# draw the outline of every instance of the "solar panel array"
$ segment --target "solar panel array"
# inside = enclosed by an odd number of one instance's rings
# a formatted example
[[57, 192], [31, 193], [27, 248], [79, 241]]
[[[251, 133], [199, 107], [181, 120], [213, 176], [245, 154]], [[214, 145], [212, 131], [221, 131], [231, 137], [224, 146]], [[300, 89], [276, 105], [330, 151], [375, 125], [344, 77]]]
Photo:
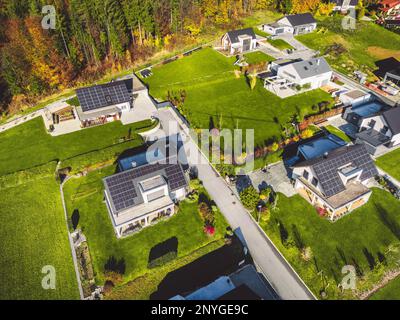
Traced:
[[330, 197], [346, 189], [338, 173], [338, 168], [350, 163], [355, 167], [364, 169], [361, 175], [361, 181], [372, 177], [378, 174], [377, 170], [373, 162], [364, 145], [355, 145], [341, 149], [336, 149], [339, 151], [333, 156], [327, 159], [320, 159], [322, 160], [312, 166], [326, 196]]
[[120, 211], [143, 202], [143, 200], [139, 194], [138, 189], [138, 184], [141, 180], [160, 175], [164, 176], [168, 184], [171, 191], [173, 191], [186, 186], [187, 182], [182, 168], [180, 164], [160, 164], [150, 164], [129, 170], [123, 172], [109, 177], [103, 181], [108, 189], [110, 197], [116, 211]]
[[96, 109], [130, 101], [130, 96], [124, 81], [118, 81], [107, 84], [88, 87], [77, 89], [76, 91], [81, 107], [84, 112]]

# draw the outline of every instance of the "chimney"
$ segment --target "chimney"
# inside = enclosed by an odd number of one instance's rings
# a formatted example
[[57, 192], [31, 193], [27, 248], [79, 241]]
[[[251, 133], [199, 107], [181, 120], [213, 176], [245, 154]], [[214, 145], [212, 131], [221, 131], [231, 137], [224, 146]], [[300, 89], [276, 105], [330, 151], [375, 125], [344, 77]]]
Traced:
[[326, 151], [323, 155], [324, 158], [326, 159], [328, 157], [329, 153], [327, 152]]

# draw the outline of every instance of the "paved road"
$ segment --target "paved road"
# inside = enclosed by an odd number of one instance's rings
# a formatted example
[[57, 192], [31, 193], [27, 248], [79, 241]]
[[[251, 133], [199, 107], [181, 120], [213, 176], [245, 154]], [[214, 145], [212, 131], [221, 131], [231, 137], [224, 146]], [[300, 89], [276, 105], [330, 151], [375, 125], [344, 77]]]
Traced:
[[[188, 136], [188, 129], [184, 123], [180, 120], [173, 110], [169, 109], [159, 110], [159, 118], [163, 128], [169, 135], [179, 131], [183, 137], [187, 137], [185, 144], [190, 164], [197, 166], [199, 177], [202, 180], [205, 187], [220, 209], [233, 229], [240, 228], [247, 242], [249, 250], [255, 262], [264, 274], [274, 289], [282, 299], [289, 300], [296, 300], [315, 299], [311, 293], [291, 267], [285, 260], [279, 252], [242, 205], [233, 192], [225, 182], [214, 170], [205, 157], [201, 154], [194, 141]], [[168, 123], [179, 123], [179, 127], [175, 129], [168, 129]], [[195, 161], [195, 156], [199, 157], [201, 164]], [[162, 132], [157, 132], [155, 136], [163, 136]]]

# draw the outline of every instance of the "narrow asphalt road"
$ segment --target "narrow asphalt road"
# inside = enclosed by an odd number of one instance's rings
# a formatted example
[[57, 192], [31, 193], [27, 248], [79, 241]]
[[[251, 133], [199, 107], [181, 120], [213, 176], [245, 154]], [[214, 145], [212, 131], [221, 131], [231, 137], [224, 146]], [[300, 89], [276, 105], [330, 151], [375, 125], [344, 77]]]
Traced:
[[[255, 262], [264, 274], [269, 282], [280, 297], [285, 300], [303, 300], [316, 299], [293, 269], [274, 246], [272, 242], [259, 227], [243, 206], [223, 179], [213, 168], [209, 163], [207, 159], [199, 150], [196, 143], [189, 136], [188, 128], [171, 108], [159, 110], [159, 117], [163, 130], [153, 135], [160, 137], [165, 132], [169, 134], [180, 132], [183, 137], [186, 137], [185, 148], [190, 164], [195, 165], [198, 169], [199, 178], [203, 181], [203, 184], [233, 229], [239, 228], [243, 234], [247, 243], [250, 252]], [[178, 122], [178, 128], [170, 128], [169, 124], [173, 124], [176, 126]]]

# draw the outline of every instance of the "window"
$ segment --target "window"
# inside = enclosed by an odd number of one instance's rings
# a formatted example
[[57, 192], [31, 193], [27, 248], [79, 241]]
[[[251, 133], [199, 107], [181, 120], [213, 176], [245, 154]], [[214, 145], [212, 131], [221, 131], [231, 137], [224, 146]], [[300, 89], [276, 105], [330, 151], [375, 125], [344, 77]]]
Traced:
[[372, 119], [369, 123], [368, 125], [370, 128], [374, 128], [374, 127], [376, 123], [376, 121]]
[[303, 176], [307, 181], [309, 177], [309, 172], [306, 170], [304, 170], [303, 172]]
[[381, 130], [382, 135], [383, 134], [386, 134], [388, 132], [389, 128], [385, 125]]
[[316, 188], [318, 184], [318, 178], [317, 180], [314, 176], [311, 182], [313, 186], [314, 185]]

